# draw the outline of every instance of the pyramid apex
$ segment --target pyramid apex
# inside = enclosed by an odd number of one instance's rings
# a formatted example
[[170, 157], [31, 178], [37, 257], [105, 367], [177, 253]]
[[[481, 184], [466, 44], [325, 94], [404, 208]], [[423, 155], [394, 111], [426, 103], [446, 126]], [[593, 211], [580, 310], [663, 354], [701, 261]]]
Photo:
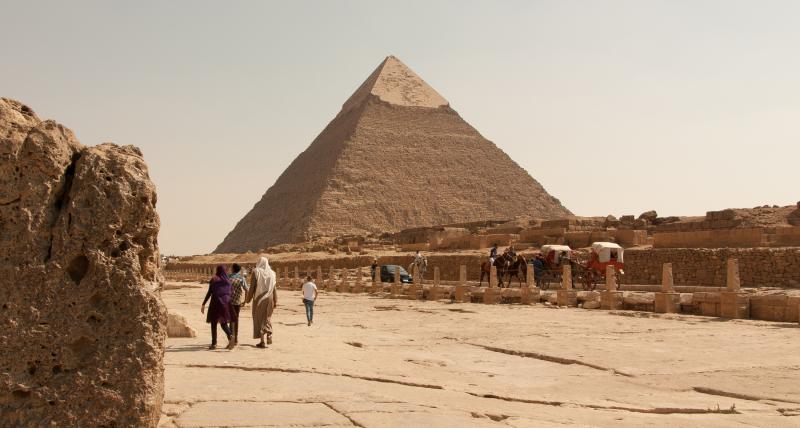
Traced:
[[342, 111], [346, 111], [360, 103], [370, 95], [379, 97], [383, 101], [395, 105], [403, 106], [437, 108], [450, 103], [400, 60], [393, 55], [388, 55], [343, 106]]

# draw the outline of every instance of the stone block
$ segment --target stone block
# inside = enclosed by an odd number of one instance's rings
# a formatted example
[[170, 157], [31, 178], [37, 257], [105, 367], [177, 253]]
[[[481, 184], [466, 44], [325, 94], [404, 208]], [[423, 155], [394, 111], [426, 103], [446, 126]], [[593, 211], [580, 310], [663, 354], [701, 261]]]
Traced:
[[611, 291], [605, 290], [600, 293], [600, 308], [604, 310], [617, 310], [622, 309], [623, 305], [623, 292], [617, 291]]
[[499, 303], [502, 290], [497, 287], [493, 287], [489, 286], [491, 287], [486, 287], [483, 291], [483, 304], [495, 304]]
[[420, 284], [414, 284], [407, 286], [405, 291], [407, 296], [415, 300], [419, 300], [423, 299], [423, 286]]
[[680, 313], [680, 294], [672, 292], [655, 292], [654, 308], [656, 313]]
[[750, 300], [749, 295], [743, 293], [731, 292], [722, 292], [720, 295], [720, 316], [725, 318], [736, 319], [749, 318]]
[[390, 298], [398, 298], [402, 295], [403, 291], [403, 287], [397, 282], [393, 282], [390, 288]]
[[783, 322], [786, 321], [790, 321], [790, 316], [787, 312], [788, 306], [784, 305], [782, 306], [766, 304], [757, 300], [751, 299], [750, 302], [750, 318], [753, 319], [773, 321]]
[[188, 323], [184, 316], [180, 314], [169, 312], [167, 320], [167, 336], [171, 338], [185, 337], [192, 338], [197, 336], [196, 331]]
[[526, 305], [534, 303], [538, 303], [540, 298], [540, 291], [537, 287], [526, 286], [521, 288], [521, 303]]
[[592, 301], [588, 301], [584, 302], [582, 307], [585, 309], [597, 309], [601, 307], [600, 302], [595, 300], [590, 300]]
[[455, 288], [455, 294], [454, 298], [455, 302], [462, 303], [470, 301], [469, 290], [467, 286], [459, 284]]
[[787, 321], [794, 322], [800, 322], [800, 296], [794, 296], [787, 299], [787, 304], [786, 315]]
[[490, 288], [494, 288], [498, 286], [497, 270], [496, 266], [491, 266], [490, 269], [489, 286]]
[[556, 301], [558, 306], [577, 307], [577, 291], [569, 289], [565, 290], [557, 290], [557, 294]]

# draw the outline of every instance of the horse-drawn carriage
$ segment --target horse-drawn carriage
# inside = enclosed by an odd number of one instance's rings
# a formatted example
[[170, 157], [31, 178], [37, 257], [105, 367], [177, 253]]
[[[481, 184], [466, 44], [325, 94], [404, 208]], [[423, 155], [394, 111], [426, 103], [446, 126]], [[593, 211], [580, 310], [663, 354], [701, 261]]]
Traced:
[[597, 283], [605, 282], [607, 266], [613, 266], [618, 279], [624, 274], [623, 248], [619, 244], [608, 242], [594, 242], [591, 247], [591, 252], [588, 260], [585, 266], [585, 271], [578, 275], [582, 278], [585, 290], [595, 290]]
[[564, 264], [571, 265], [572, 250], [569, 246], [561, 245], [548, 244], [542, 246], [540, 252], [540, 256], [532, 258], [533, 267], [536, 286], [546, 291], [552, 285], [558, 286], [562, 281], [563, 268]]

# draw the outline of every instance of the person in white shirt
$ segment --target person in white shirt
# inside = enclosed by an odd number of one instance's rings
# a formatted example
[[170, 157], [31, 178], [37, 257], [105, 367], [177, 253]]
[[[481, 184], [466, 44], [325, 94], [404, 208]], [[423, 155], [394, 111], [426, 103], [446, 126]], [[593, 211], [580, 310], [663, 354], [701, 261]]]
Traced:
[[309, 327], [313, 322], [313, 309], [314, 303], [318, 295], [317, 285], [313, 282], [311, 276], [306, 276], [306, 282], [302, 285], [303, 298], [303, 302], [305, 306], [308, 325]]

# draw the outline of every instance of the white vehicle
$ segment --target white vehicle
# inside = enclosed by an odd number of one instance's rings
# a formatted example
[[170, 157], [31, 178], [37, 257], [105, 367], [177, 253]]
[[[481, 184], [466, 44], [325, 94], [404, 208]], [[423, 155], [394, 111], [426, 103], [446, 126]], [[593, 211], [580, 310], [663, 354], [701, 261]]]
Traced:
[[570, 258], [572, 250], [569, 246], [565, 245], [548, 244], [541, 246], [541, 253], [549, 263], [556, 265], [560, 264], [562, 255], [566, 255], [567, 258]]

